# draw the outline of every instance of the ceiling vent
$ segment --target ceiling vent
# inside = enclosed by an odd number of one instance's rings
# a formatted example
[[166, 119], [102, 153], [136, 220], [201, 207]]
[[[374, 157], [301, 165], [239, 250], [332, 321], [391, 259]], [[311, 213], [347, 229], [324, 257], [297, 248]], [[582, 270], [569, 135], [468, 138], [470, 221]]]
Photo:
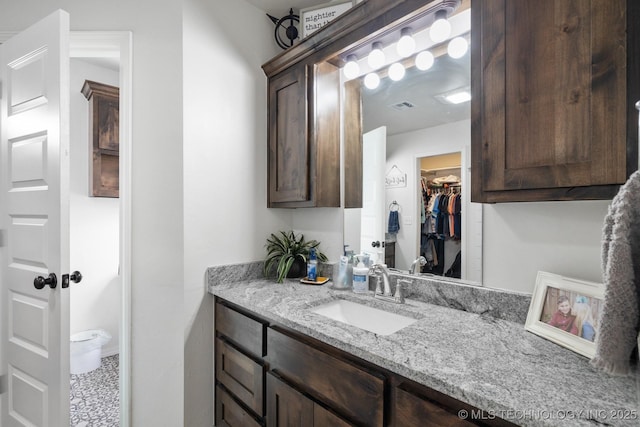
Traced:
[[408, 101], [404, 101], [399, 103], [391, 105], [390, 107], [394, 109], [399, 111], [403, 111], [415, 107], [415, 104], [412, 103]]

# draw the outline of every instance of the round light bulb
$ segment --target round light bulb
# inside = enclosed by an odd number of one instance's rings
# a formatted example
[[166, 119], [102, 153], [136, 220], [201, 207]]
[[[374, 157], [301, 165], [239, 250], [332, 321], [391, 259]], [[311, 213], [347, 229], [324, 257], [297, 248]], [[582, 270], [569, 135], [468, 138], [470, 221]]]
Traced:
[[369, 54], [367, 58], [367, 62], [372, 69], [377, 69], [381, 67], [385, 64], [385, 60], [386, 60], [384, 52], [382, 50], [382, 45], [378, 42], [372, 44], [373, 49]]
[[444, 41], [450, 36], [451, 32], [451, 25], [446, 18], [440, 18], [435, 21], [432, 25], [429, 31], [430, 37], [434, 43], [438, 43]]
[[416, 67], [421, 71], [425, 71], [429, 69], [433, 66], [434, 62], [434, 58], [433, 54], [429, 51], [425, 50], [425, 51], [420, 52], [416, 55], [415, 62]]
[[404, 28], [401, 32], [401, 37], [396, 46], [397, 53], [401, 57], [409, 57], [414, 53], [415, 49], [416, 43], [414, 39], [410, 33], [410, 29]]
[[462, 37], [454, 37], [448, 44], [447, 50], [449, 56], [455, 59], [460, 58], [465, 55], [468, 49], [468, 43], [466, 39]]
[[389, 67], [388, 74], [390, 79], [394, 81], [398, 81], [402, 79], [403, 78], [405, 74], [405, 70], [404, 66], [400, 63], [394, 63]]
[[365, 76], [364, 81], [365, 87], [369, 89], [375, 89], [379, 86], [380, 82], [380, 78], [377, 73], [369, 73]]
[[357, 59], [354, 55], [349, 55], [347, 58], [347, 62], [342, 70], [344, 74], [347, 79], [353, 79], [357, 77], [360, 73], [360, 68]]

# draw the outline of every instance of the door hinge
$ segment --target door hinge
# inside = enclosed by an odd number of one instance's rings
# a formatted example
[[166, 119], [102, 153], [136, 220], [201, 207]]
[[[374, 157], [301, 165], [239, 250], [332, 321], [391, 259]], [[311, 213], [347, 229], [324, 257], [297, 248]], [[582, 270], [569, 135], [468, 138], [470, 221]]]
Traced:
[[6, 392], [7, 390], [7, 386], [8, 376], [6, 375], [0, 375], [0, 395]]
[[0, 230], [0, 247], [4, 247], [5, 245], [5, 234], [6, 236], [5, 230], [1, 229]]

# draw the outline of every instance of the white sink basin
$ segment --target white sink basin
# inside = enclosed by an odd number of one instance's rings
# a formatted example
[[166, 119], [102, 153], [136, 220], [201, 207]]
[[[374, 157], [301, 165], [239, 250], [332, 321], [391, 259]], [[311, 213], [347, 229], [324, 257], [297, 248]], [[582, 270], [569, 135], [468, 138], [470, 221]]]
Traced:
[[390, 335], [407, 326], [417, 321], [417, 319], [375, 308], [365, 305], [346, 300], [339, 299], [328, 302], [310, 310], [311, 311], [329, 318], [338, 321], [381, 335]]

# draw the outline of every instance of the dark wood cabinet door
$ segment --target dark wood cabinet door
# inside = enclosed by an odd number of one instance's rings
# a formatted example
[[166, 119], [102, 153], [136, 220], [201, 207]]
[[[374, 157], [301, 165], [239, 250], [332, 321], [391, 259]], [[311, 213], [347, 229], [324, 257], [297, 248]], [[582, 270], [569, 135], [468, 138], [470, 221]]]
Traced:
[[81, 91], [89, 102], [89, 131], [91, 143], [92, 161], [90, 165], [90, 186], [91, 196], [100, 197], [119, 197], [119, 88], [101, 83], [85, 80]]
[[472, 201], [491, 202], [550, 200], [603, 199], [612, 197], [631, 172], [637, 168], [637, 121], [633, 119], [633, 104], [638, 96], [638, 85], [631, 80], [638, 61], [629, 53], [638, 52], [637, 32], [632, 17], [638, 14], [632, 0], [545, 0], [529, 1], [483, 0], [472, 5], [472, 175]]
[[231, 427], [261, 427], [261, 424], [257, 421], [220, 386], [216, 386], [216, 426]]
[[259, 363], [253, 360], [232, 346], [224, 340], [216, 337], [215, 342], [216, 361], [215, 362], [215, 373], [217, 380], [221, 383], [232, 393], [259, 416], [264, 416], [263, 405], [263, 387], [264, 367]]
[[268, 206], [292, 208], [299, 207], [340, 207], [340, 105], [339, 68], [326, 62], [315, 64], [300, 63], [270, 79], [268, 104], [269, 114], [268, 189]]
[[307, 68], [303, 63], [289, 69], [270, 80], [269, 85], [268, 113], [269, 119], [268, 182], [268, 195], [269, 207], [277, 207], [281, 203], [305, 202], [310, 200], [309, 167], [309, 144], [307, 128], [308, 119], [307, 106]]
[[313, 409], [314, 403], [309, 399], [279, 379], [271, 373], [267, 373], [267, 427], [306, 427], [313, 426]]

